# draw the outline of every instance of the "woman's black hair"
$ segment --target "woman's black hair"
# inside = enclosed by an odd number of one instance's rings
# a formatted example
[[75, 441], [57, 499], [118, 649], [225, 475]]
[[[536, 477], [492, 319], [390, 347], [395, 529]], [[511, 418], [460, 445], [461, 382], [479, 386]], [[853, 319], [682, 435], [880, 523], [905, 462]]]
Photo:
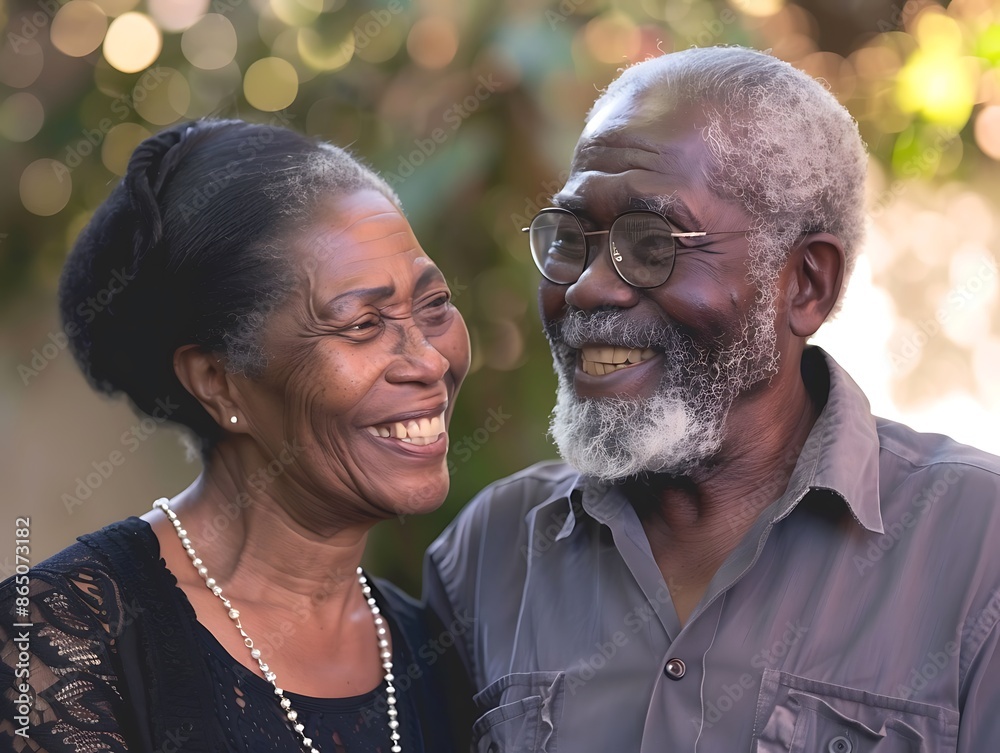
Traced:
[[77, 362], [93, 387], [109, 395], [124, 393], [138, 411], [185, 426], [197, 437], [204, 460], [225, 431], [183, 387], [173, 369], [175, 349], [192, 343], [225, 358], [228, 370], [258, 377], [267, 363], [260, 336], [268, 314], [289, 294], [295, 277], [287, 256], [287, 240], [321, 197], [375, 189], [399, 204], [390, 186], [345, 151], [283, 128], [231, 120], [208, 120], [177, 124], [143, 141], [134, 151], [125, 175], [80, 234], [65, 264], [60, 281], [59, 300], [64, 329]]

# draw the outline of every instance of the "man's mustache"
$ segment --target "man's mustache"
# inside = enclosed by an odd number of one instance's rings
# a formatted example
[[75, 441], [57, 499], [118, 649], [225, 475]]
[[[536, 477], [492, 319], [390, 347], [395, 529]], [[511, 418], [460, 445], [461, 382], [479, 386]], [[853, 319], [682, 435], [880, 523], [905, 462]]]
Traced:
[[675, 329], [661, 322], [638, 321], [635, 316], [620, 309], [600, 309], [589, 312], [567, 305], [565, 316], [556, 322], [549, 323], [545, 329], [547, 337], [553, 344], [577, 349], [590, 343], [601, 343], [626, 348], [650, 348], [663, 351], [677, 346], [682, 337]]

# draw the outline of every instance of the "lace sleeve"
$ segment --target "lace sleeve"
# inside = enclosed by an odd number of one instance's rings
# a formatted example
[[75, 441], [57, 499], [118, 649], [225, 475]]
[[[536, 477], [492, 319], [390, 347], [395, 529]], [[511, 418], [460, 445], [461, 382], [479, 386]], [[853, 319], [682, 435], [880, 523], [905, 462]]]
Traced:
[[[0, 584], [0, 750], [63, 753], [95, 753], [127, 751], [122, 721], [127, 711], [115, 670], [118, 639], [127, 622], [116, 584], [99, 568], [80, 566], [69, 576], [46, 571], [43, 567], [33, 571], [29, 582], [30, 606], [27, 618], [19, 614], [15, 579]], [[14, 627], [18, 623], [31, 623], [31, 628]]]

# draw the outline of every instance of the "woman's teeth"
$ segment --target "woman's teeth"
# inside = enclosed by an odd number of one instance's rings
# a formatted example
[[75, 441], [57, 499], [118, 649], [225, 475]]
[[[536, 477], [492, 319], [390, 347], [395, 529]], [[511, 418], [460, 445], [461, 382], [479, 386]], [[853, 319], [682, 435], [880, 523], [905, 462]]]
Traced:
[[439, 436], [445, 431], [444, 414], [428, 418], [415, 419], [405, 422], [398, 422], [366, 427], [367, 431], [374, 436], [384, 438], [395, 438], [416, 445], [426, 445], [437, 441]]
[[633, 349], [609, 346], [589, 346], [581, 348], [581, 368], [588, 375], [604, 375], [642, 362], [652, 358], [656, 355], [656, 351], [649, 349]]

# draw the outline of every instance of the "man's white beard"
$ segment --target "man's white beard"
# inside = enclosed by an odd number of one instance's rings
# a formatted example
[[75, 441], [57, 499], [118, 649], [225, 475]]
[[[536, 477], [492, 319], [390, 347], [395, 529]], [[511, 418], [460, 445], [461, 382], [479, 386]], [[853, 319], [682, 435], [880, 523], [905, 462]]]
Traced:
[[[611, 483], [644, 473], [662, 473], [677, 476], [687, 475], [710, 460], [721, 448], [727, 416], [733, 403], [740, 394], [776, 373], [778, 364], [775, 329], [775, 292], [756, 303], [746, 320], [733, 330], [732, 343], [720, 350], [695, 341], [672, 324], [655, 329], [636, 327], [625, 311], [600, 311], [590, 315], [575, 309], [547, 332], [558, 378], [557, 402], [553, 412], [550, 431], [563, 459], [585, 474]], [[573, 385], [579, 345], [595, 342], [634, 348], [653, 348], [661, 354], [663, 373], [655, 394], [647, 398], [579, 398]]]

